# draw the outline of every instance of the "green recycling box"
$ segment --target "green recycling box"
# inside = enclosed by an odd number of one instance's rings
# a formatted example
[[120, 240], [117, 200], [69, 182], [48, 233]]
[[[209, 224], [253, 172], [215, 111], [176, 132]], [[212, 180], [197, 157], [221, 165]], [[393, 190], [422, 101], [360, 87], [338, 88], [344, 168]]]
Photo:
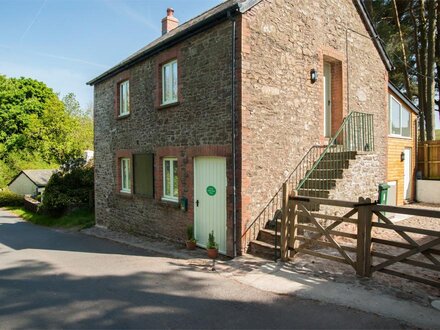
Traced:
[[385, 205], [387, 204], [387, 200], [388, 190], [390, 187], [391, 186], [385, 183], [381, 183], [383, 184], [379, 184], [379, 196], [378, 201], [379, 199], [379, 204]]

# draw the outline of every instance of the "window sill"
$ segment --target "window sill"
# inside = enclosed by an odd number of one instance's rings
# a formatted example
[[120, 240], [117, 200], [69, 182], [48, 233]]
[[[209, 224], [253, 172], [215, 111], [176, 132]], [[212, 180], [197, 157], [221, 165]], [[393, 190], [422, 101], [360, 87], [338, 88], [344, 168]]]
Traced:
[[130, 192], [123, 191], [119, 191], [115, 194], [117, 194], [117, 196], [125, 198], [131, 199], [133, 198], [133, 194]]
[[124, 119], [129, 117], [130, 115], [130, 113], [126, 113], [128, 114], [118, 115], [117, 117], [118, 121], [120, 119]]
[[180, 202], [178, 200], [178, 198], [176, 198], [166, 197], [164, 196], [160, 199], [163, 201], [172, 203], [176, 203]]
[[180, 105], [180, 102], [178, 101], [175, 102], [162, 104], [161, 104], [156, 108], [159, 110], [164, 109], [172, 107], [175, 107]]
[[179, 204], [178, 200], [167, 199], [167, 198], [162, 197], [160, 200], [160, 204], [171, 207], [175, 208], [179, 208]]
[[412, 140], [412, 137], [407, 137], [399, 135], [389, 134], [388, 137], [390, 138], [394, 138], [408, 140]]

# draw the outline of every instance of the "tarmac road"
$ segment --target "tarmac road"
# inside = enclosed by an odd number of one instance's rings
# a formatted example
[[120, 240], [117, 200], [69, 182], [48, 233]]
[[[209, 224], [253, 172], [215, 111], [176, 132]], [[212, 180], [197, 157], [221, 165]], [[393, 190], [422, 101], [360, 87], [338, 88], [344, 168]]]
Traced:
[[301, 328], [325, 329], [332, 328], [353, 328], [399, 329], [408, 327], [398, 321], [351, 309], [304, 299], [264, 292], [221, 276], [215, 272], [205, 271], [192, 267], [186, 261], [75, 232], [70, 232], [45, 228], [27, 223], [5, 211], [0, 209], [0, 329], [60, 328], [171, 328], [211, 329], [222, 328], [260, 329]]

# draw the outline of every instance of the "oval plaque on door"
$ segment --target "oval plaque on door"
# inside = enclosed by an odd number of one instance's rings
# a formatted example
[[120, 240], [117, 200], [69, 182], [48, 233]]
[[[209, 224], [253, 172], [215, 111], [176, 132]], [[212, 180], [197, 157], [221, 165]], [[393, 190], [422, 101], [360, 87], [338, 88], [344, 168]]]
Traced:
[[206, 189], [207, 194], [210, 196], [214, 196], [216, 193], [216, 188], [213, 186], [208, 186]]

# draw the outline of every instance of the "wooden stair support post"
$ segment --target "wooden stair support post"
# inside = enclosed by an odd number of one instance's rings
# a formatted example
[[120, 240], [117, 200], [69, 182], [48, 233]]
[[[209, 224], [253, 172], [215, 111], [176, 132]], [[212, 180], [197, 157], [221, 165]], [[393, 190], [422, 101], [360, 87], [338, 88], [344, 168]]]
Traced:
[[[298, 206], [297, 202], [295, 200], [291, 200], [290, 203], [290, 207], [291, 207], [289, 219], [290, 229], [290, 234], [289, 247], [294, 249], [293, 250], [291, 257], [292, 257], [297, 253], [297, 249], [300, 245], [300, 241], [296, 238], [298, 234], [298, 229], [296, 225], [298, 224], [298, 216], [297, 212]], [[297, 192], [295, 189], [292, 195], [293, 197], [297, 196]]]
[[357, 241], [356, 272], [358, 276], [365, 277], [371, 277], [371, 263], [372, 259], [371, 250], [371, 244], [372, 216], [373, 216], [371, 199], [367, 198], [367, 199], [360, 197], [357, 204], [358, 212]]
[[283, 184], [282, 215], [281, 223], [280, 242], [280, 250], [281, 254], [280, 256], [282, 261], [287, 261], [289, 257], [288, 254], [288, 228], [289, 206], [289, 196], [287, 183], [286, 182]]

